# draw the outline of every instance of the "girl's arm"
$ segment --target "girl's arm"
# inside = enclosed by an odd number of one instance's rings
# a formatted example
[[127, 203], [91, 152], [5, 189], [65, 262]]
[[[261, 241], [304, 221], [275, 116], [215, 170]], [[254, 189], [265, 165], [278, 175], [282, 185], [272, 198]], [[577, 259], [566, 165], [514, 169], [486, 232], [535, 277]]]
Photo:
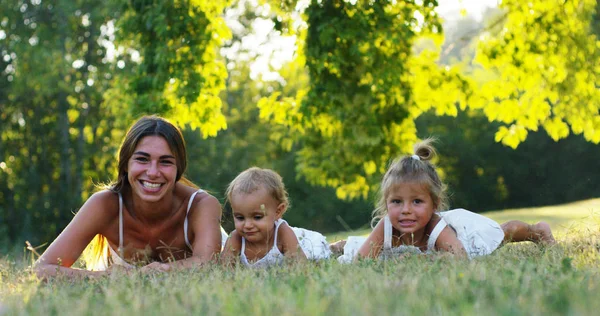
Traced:
[[223, 265], [228, 266], [234, 266], [238, 262], [241, 250], [241, 237], [235, 229], [230, 235], [226, 242], [226, 243], [220, 257], [220, 261]]
[[446, 226], [442, 231], [439, 236], [436, 242], [435, 247], [437, 251], [448, 252], [462, 257], [466, 257], [467, 255], [463, 245], [457, 237], [456, 232], [450, 226]]
[[384, 236], [384, 220], [380, 220], [367, 239], [364, 243], [360, 248], [358, 252], [358, 258], [371, 258], [373, 259], [378, 257], [381, 251], [383, 246]]
[[97, 276], [107, 274], [107, 271], [91, 271], [71, 268], [72, 264], [76, 261], [89, 243], [97, 234], [102, 232], [118, 214], [118, 202], [114, 193], [109, 191], [103, 191], [94, 194], [88, 199], [68, 225], [39, 258], [34, 265], [34, 270], [39, 277], [44, 278], [51, 276], [62, 275], [77, 277], [78, 276]]
[[302, 261], [308, 260], [304, 252], [301, 248], [298, 241], [297, 237], [291, 227], [284, 222], [279, 227], [278, 233], [278, 237], [281, 242], [283, 250], [283, 253], [286, 258], [291, 258], [295, 260]]

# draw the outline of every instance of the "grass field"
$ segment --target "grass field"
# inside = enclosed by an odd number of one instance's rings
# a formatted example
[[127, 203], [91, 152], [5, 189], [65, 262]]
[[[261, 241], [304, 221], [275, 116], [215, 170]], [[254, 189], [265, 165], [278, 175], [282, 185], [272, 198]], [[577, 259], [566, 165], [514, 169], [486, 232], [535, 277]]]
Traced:
[[[361, 262], [350, 265], [342, 265], [333, 260], [302, 265], [292, 265], [265, 270], [253, 270], [238, 268], [230, 270], [214, 267], [162, 274], [143, 275], [137, 272], [130, 275], [116, 274], [98, 280], [75, 280], [57, 279], [41, 282], [31, 275], [22, 260], [0, 259], [0, 314], [13, 315], [46, 315], [63, 314], [84, 315], [127, 314], [162, 315], [216, 315], [220, 314], [287, 315], [393, 315], [416, 314], [455, 315], [552, 315], [556, 314], [597, 315], [600, 308], [600, 198], [557, 206], [492, 212], [484, 214], [500, 222], [510, 219], [519, 219], [529, 222], [544, 220], [550, 223], [556, 234], [559, 245], [544, 248], [530, 243], [524, 243], [504, 246], [489, 256], [468, 261], [443, 255], [424, 256], [416, 255], [399, 260]], [[368, 230], [328, 236], [331, 240], [350, 234], [366, 234]]]

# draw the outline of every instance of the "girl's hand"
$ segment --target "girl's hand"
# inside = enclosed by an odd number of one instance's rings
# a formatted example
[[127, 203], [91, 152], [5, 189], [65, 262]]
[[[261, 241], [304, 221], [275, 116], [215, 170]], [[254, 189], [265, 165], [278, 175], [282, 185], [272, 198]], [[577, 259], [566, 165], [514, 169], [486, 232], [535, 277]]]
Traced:
[[139, 270], [143, 273], [162, 272], [166, 272], [171, 271], [172, 267], [169, 264], [157, 262], [153, 262], [143, 267]]

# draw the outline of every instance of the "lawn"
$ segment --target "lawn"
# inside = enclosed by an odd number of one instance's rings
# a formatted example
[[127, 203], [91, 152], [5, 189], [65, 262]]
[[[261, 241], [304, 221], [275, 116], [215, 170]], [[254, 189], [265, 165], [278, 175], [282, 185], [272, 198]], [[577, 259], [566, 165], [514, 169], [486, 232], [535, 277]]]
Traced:
[[[342, 265], [333, 260], [301, 265], [290, 265], [267, 270], [229, 269], [214, 267], [162, 274], [143, 275], [137, 272], [130, 275], [118, 274], [95, 280], [73, 280], [57, 279], [41, 282], [29, 273], [23, 260], [0, 259], [0, 314], [13, 315], [83, 314], [90, 315], [120, 314], [175, 315], [262, 314], [289, 315], [345, 315], [434, 314], [537, 315], [560, 314], [595, 315], [600, 309], [600, 198], [557, 206], [486, 213], [486, 215], [500, 222], [510, 219], [519, 219], [531, 222], [542, 220], [548, 221], [556, 232], [559, 245], [544, 248], [530, 243], [504, 246], [489, 256], [469, 261], [442, 255], [427, 256], [415, 255], [399, 260], [379, 261], [365, 261], [350, 265]], [[327, 236], [332, 240], [345, 234]], [[367, 230], [350, 234], [365, 234]]]

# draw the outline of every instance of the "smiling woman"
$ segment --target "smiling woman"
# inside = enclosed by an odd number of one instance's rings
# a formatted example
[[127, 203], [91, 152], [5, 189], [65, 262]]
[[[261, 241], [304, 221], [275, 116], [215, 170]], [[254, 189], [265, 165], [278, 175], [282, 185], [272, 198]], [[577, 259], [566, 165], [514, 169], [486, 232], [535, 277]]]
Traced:
[[[179, 129], [165, 119], [154, 116], [146, 116], [134, 123], [127, 133], [119, 151], [118, 172], [117, 180], [89, 198], [70, 223], [36, 262], [35, 268], [38, 275], [44, 277], [60, 274], [72, 276], [108, 274], [116, 265], [128, 269], [140, 265], [144, 271], [158, 270], [166, 271], [174, 267], [193, 267], [216, 259], [221, 249], [222, 234], [220, 227], [221, 208], [217, 199], [200, 189], [183, 177], [187, 164], [185, 142]], [[84, 257], [89, 270], [70, 268], [87, 246]]]

